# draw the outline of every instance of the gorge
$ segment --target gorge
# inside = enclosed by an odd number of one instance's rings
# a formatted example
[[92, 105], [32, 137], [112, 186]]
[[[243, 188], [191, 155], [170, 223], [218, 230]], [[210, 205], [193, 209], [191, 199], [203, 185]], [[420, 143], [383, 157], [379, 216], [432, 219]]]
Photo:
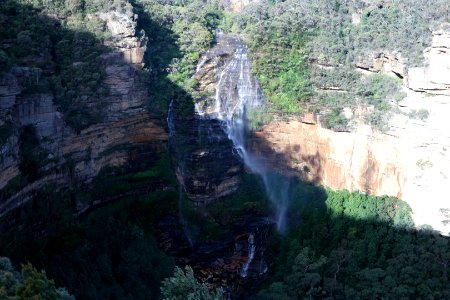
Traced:
[[448, 266], [449, 260], [450, 204], [446, 198], [450, 166], [448, 118], [450, 98], [450, 11], [447, 1], [437, 0], [424, 7], [417, 0], [395, 1], [331, 1], [137, 0], [66, 0], [62, 1], [6, 0], [0, 3], [0, 299], [28, 299], [48, 294], [48, 299], [291, 299], [450, 298]]

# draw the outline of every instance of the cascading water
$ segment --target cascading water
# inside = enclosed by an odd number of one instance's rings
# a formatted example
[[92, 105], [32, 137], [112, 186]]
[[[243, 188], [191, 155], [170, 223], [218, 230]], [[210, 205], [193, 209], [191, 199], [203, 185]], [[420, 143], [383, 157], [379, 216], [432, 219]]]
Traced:
[[241, 270], [240, 275], [243, 277], [247, 277], [248, 273], [248, 270], [255, 256], [256, 251], [256, 247], [254, 239], [254, 235], [253, 233], [249, 235], [248, 242], [248, 256], [247, 260], [243, 266]]
[[225, 125], [225, 129], [237, 152], [244, 162], [246, 166], [262, 177], [268, 197], [276, 208], [276, 213], [275, 217], [278, 231], [283, 232], [286, 226], [286, 215], [289, 195], [290, 181], [271, 172], [265, 165], [260, 158], [247, 150], [246, 143], [246, 130], [247, 126], [246, 111], [249, 109], [255, 109], [264, 105], [264, 98], [257, 81], [251, 73], [251, 62], [248, 58], [248, 53], [247, 46], [237, 39], [236, 45], [236, 49], [233, 56], [220, 74], [216, 89], [214, 108], [215, 117], [223, 121]]
[[[179, 208], [178, 207], [179, 215], [179, 220], [183, 230], [184, 235], [186, 238], [192, 250], [194, 247], [194, 242], [193, 235], [190, 230], [189, 225], [185, 218], [183, 213], [184, 211], [183, 207], [184, 201], [184, 193], [180, 184], [179, 193], [179, 198], [178, 202]], [[169, 145], [173, 147], [175, 143], [176, 135], [176, 130], [174, 116], [174, 101], [172, 100], [169, 105], [167, 120], [169, 136]], [[181, 176], [183, 176], [184, 170], [183, 162], [179, 162], [178, 167]]]

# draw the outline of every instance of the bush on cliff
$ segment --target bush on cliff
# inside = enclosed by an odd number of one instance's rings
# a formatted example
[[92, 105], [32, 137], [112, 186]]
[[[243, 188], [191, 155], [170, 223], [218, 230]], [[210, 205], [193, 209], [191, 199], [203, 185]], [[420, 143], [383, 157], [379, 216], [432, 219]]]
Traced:
[[53, 280], [48, 279], [45, 271], [39, 271], [29, 263], [22, 265], [20, 273], [16, 271], [9, 259], [5, 257], [0, 257], [0, 298], [5, 300], [22, 299], [35, 299], [58, 300], [74, 300], [75, 298], [68, 293], [64, 288], [56, 288]]
[[193, 270], [190, 266], [186, 266], [184, 270], [178, 267], [176, 267], [173, 277], [167, 278], [162, 282], [161, 291], [164, 300], [223, 300], [223, 291], [220, 289], [215, 289], [210, 292], [207, 286], [198, 282], [194, 276]]

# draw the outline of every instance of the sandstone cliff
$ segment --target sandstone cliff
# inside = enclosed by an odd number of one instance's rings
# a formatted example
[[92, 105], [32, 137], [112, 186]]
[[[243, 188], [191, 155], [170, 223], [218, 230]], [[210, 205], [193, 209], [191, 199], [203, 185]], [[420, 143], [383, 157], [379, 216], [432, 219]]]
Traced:
[[432, 44], [431, 47], [427, 48], [424, 53], [425, 59], [425, 66], [423, 67], [409, 69], [408, 74], [408, 87], [413, 90], [421, 92], [425, 91], [429, 93], [437, 94], [450, 95], [450, 24], [447, 23], [440, 26], [440, 28], [433, 32]]
[[[396, 196], [409, 203], [413, 210], [413, 217], [417, 225], [428, 224], [445, 234], [450, 232], [449, 218], [450, 204], [447, 196], [450, 183], [450, 125], [448, 117], [450, 113], [449, 81], [450, 73], [450, 58], [448, 25], [444, 25], [434, 33], [432, 46], [425, 51], [426, 67], [406, 70], [397, 56], [384, 54], [370, 58], [365, 62], [360, 62], [356, 66], [371, 72], [376, 71], [391, 72], [401, 77], [405, 76], [404, 87], [407, 97], [398, 104], [397, 111], [391, 120], [389, 131], [382, 133], [374, 130], [359, 118], [352, 132], [335, 132], [322, 128], [315, 118], [287, 121], [275, 121], [261, 128], [250, 141], [250, 147], [253, 151], [269, 157], [268, 163], [278, 168], [331, 188], [365, 192], [375, 195], [385, 195]], [[418, 112], [426, 112], [422, 119], [413, 117]], [[364, 116], [364, 111], [359, 111], [360, 116]]]
[[22, 79], [32, 76], [41, 70], [27, 67], [14, 67], [11, 72], [0, 74], [0, 125], [9, 126], [12, 132], [0, 146], [0, 189], [5, 187], [13, 179], [20, 175], [19, 165], [20, 161], [20, 133], [25, 126], [31, 125], [35, 127], [40, 146], [45, 154], [41, 168], [42, 176], [31, 184], [12, 194], [6, 194], [0, 202], [0, 215], [6, 213], [8, 209], [17, 206], [36, 190], [49, 182], [59, 182], [65, 184], [72, 182], [89, 182], [106, 166], [123, 166], [131, 159], [139, 159], [139, 151], [132, 156], [129, 149], [145, 147], [145, 151], [153, 151], [156, 155], [166, 149], [167, 139], [165, 120], [149, 113], [146, 107], [148, 99], [147, 90], [139, 77], [138, 70], [144, 65], [143, 57], [147, 44], [144, 32], [136, 34], [136, 20], [123, 15], [118, 16], [113, 12], [94, 17], [103, 18], [114, 37], [109, 46], [116, 50], [103, 54], [97, 58], [105, 73], [103, 81], [109, 92], [102, 100], [106, 105], [101, 121], [86, 128], [77, 133], [64, 122], [62, 113], [58, 110], [54, 103], [53, 95], [49, 93], [26, 93], [21, 85]]

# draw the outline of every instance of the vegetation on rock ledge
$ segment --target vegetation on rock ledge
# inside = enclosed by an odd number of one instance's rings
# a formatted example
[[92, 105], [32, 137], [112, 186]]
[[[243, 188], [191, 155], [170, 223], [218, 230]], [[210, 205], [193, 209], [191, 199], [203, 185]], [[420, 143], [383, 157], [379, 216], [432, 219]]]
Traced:
[[318, 1], [289, 0], [285, 1], [263, 1], [248, 6], [238, 15], [234, 16], [231, 28], [245, 35], [253, 55], [254, 71], [272, 105], [272, 113], [295, 114], [306, 111], [318, 112], [327, 116], [326, 127], [340, 131], [348, 125], [339, 115], [343, 108], [369, 107], [372, 112], [366, 116], [366, 122], [383, 131], [388, 127], [389, 117], [398, 100], [404, 97], [400, 90], [400, 82], [394, 78], [379, 74], [363, 75], [355, 69], [360, 64], [372, 66], [374, 57], [381, 55], [390, 55], [396, 57], [406, 65], [415, 66], [423, 64], [423, 50], [430, 45], [431, 32], [436, 25], [450, 20], [450, 8], [446, 0], [428, 1], [426, 5], [415, 0], [399, 1], [364, 1], [360, 0], [344, 1]]

